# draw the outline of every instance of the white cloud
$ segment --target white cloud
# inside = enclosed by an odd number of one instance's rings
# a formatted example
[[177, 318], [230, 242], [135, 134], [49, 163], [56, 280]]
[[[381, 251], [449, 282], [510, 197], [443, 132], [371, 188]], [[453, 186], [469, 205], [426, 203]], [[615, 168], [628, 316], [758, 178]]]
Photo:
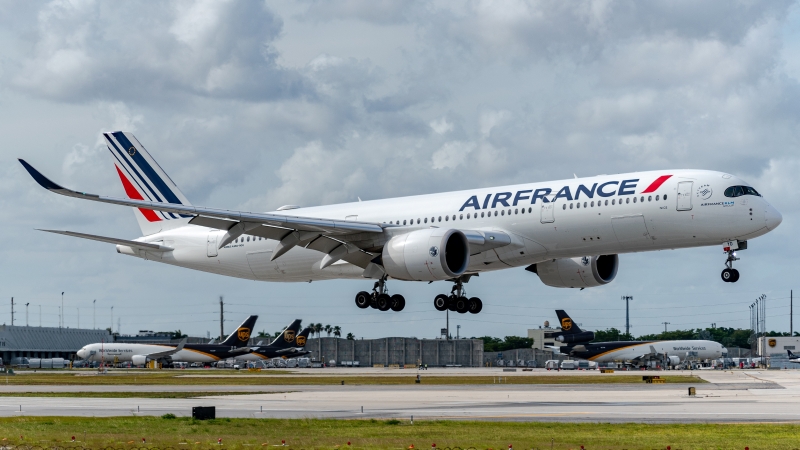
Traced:
[[432, 154], [431, 161], [433, 169], [453, 169], [465, 163], [468, 156], [476, 147], [476, 144], [469, 142], [450, 141], [446, 143], [440, 148]]

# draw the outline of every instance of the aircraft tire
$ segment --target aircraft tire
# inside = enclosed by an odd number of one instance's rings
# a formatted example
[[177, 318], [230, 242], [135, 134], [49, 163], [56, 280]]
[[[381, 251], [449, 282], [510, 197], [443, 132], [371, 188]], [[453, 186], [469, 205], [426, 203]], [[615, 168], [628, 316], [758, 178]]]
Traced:
[[727, 268], [722, 271], [721, 276], [722, 280], [725, 282], [732, 282], [734, 276], [733, 271], [734, 270], [730, 269]]
[[396, 295], [391, 296], [391, 309], [396, 312], [399, 312], [403, 310], [405, 305], [405, 300], [403, 296], [398, 294], [394, 294]]
[[434, 305], [435, 309], [439, 311], [443, 311], [447, 310], [448, 302], [448, 298], [445, 294], [440, 294], [435, 297], [434, 301]]
[[469, 310], [469, 304], [470, 306], [469, 300], [465, 297], [461, 296], [463, 297], [457, 297], [455, 301], [455, 308], [458, 313], [463, 314], [467, 313]]
[[456, 311], [456, 303], [457, 297], [454, 295], [450, 295], [448, 298], [447, 309], [451, 311]]
[[365, 291], [361, 291], [356, 295], [355, 299], [355, 303], [357, 307], [361, 309], [365, 309], [369, 307], [372, 299], [372, 295]]
[[730, 282], [734, 283], [738, 281], [739, 279], [739, 271], [736, 269], [731, 269], [733, 276]]
[[479, 298], [475, 297], [473, 297], [469, 299], [469, 312], [473, 314], [478, 314], [482, 309], [482, 302]]
[[377, 308], [381, 311], [388, 311], [391, 307], [391, 297], [387, 294], [379, 294], [376, 300], [376, 304]]

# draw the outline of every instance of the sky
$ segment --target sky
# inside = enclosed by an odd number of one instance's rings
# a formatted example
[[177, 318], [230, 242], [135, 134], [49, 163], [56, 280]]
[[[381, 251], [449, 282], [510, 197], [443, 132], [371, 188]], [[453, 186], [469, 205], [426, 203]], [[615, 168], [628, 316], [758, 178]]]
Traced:
[[554, 309], [566, 309], [577, 323], [588, 329], [625, 328], [625, 296], [630, 296], [631, 334], [640, 335], [664, 330], [719, 326], [749, 328], [749, 305], [761, 294], [767, 295], [767, 329], [789, 331], [789, 291], [796, 288], [800, 194], [796, 182], [800, 164], [800, 7], [790, 1], [501, 1], [418, 2], [406, 0], [113, 2], [69, 0], [19, 2], [0, 0], [0, 218], [7, 238], [0, 252], [0, 323], [11, 323], [11, 296], [16, 304], [16, 324], [57, 326], [63, 293], [65, 327], [110, 327], [127, 334], [142, 330], [179, 330], [201, 336], [219, 331], [219, 295], [225, 299], [226, 332], [250, 314], [261, 315], [255, 330], [276, 331], [295, 319], [338, 326], [359, 338], [395, 336], [437, 337], [446, 317], [432, 306], [433, 296], [450, 290], [450, 284], [389, 281], [389, 291], [406, 296], [407, 308], [400, 314], [357, 309], [354, 295], [373, 286], [369, 279], [292, 284], [255, 282], [196, 272], [116, 254], [112, 245], [44, 233], [35, 228], [53, 228], [131, 239], [141, 235], [131, 209], [56, 196], [36, 186], [15, 159], [22, 156], [60, 184], [83, 191], [115, 196], [125, 195], [99, 133], [119, 129], [133, 132], [195, 205], [266, 212], [287, 204], [316, 205], [623, 172], [693, 168], [730, 172], [752, 183], [785, 217], [778, 230], [750, 242], [737, 265], [742, 277], [736, 284], [720, 281], [725, 256], [719, 247], [621, 255], [618, 277], [608, 285], [583, 291], [545, 287], [536, 275], [519, 268], [479, 276], [466, 285], [469, 295], [484, 299], [481, 315], [451, 315], [450, 326], [464, 336], [516, 336], [555, 318]]

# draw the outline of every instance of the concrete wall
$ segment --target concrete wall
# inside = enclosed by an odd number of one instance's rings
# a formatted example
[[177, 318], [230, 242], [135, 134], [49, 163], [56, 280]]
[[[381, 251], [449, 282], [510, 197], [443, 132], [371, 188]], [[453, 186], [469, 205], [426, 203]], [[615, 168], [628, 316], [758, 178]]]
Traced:
[[493, 366], [499, 366], [498, 361], [502, 361], [503, 366], [507, 366], [509, 362], [513, 361], [514, 365], [518, 365], [518, 360], [524, 360], [527, 367], [529, 361], [536, 361], [536, 367], [543, 368], [546, 361], [555, 359], [560, 360], [571, 359], [566, 355], [555, 353], [548, 350], [543, 350], [532, 348], [521, 348], [499, 352], [484, 352], [484, 365]]
[[52, 358], [56, 357], [71, 359], [76, 351], [85, 345], [103, 341], [108, 342], [112, 340], [111, 336], [106, 330], [45, 327], [15, 326], [1, 325], [0, 330], [0, 356], [5, 362], [17, 357]]
[[306, 349], [312, 352], [308, 357], [320, 361], [326, 361], [334, 360], [338, 364], [342, 361], [358, 361], [361, 367], [370, 367], [374, 365], [385, 365], [426, 364], [431, 367], [453, 365], [478, 367], [482, 365], [483, 359], [483, 342], [479, 340], [470, 340], [466, 339], [456, 340], [423, 339], [396, 337], [366, 340], [352, 340], [330, 337], [308, 339]]

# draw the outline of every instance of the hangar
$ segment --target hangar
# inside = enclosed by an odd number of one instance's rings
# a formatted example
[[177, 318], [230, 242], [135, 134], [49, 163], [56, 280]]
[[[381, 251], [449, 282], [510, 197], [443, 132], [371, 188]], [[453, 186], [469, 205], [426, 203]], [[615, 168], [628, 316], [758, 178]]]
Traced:
[[0, 353], [4, 362], [9, 362], [15, 357], [38, 358], [56, 358], [73, 359], [76, 351], [85, 345], [98, 342], [110, 342], [114, 340], [108, 330], [50, 327], [14, 326], [0, 324]]

